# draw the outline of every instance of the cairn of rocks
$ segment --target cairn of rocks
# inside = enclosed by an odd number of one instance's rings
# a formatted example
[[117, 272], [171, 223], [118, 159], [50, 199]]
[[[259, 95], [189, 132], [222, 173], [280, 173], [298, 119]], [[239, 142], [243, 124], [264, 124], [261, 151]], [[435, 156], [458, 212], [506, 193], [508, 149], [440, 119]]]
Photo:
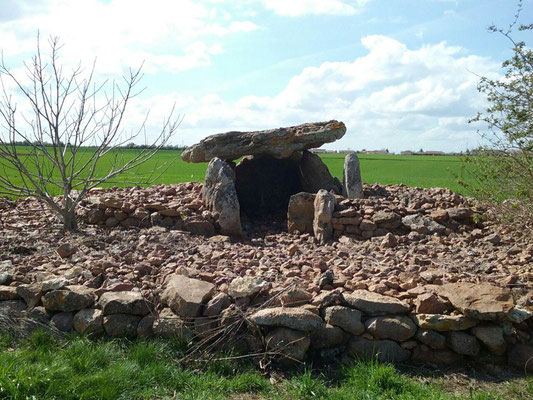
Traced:
[[38, 283], [13, 286], [0, 285], [0, 310], [3, 315], [21, 319], [25, 325], [49, 324], [59, 331], [75, 331], [81, 334], [138, 337], [158, 336], [166, 338], [203, 339], [205, 343], [217, 341], [222, 333], [239, 318], [242, 322], [240, 348], [252, 353], [267, 352], [291, 360], [303, 361], [315, 357], [350, 359], [355, 357], [374, 358], [384, 362], [403, 362], [409, 360], [425, 363], [450, 365], [479, 357], [533, 370], [526, 362], [533, 354], [533, 346], [526, 343], [533, 327], [532, 312], [516, 305], [511, 292], [490, 284], [455, 283], [428, 286], [424, 291], [412, 290], [413, 295], [423, 293], [412, 306], [400, 299], [365, 290], [344, 291], [335, 289], [316, 295], [294, 285], [276, 294], [269, 293], [269, 284], [260, 277], [244, 277], [232, 281], [224, 293], [212, 283], [179, 274], [167, 276], [159, 296], [146, 298], [139, 290], [104, 291], [80, 285], [72, 285], [64, 278], [58, 277]]
[[[516, 245], [523, 235], [513, 235], [496, 225], [479, 221], [484, 210], [451, 190], [410, 188], [403, 185], [361, 185], [357, 157], [346, 157], [343, 186], [308, 149], [342, 136], [345, 125], [332, 121], [262, 132], [230, 133], [208, 138], [184, 153], [184, 160], [209, 163], [205, 184], [187, 183], [146, 188], [94, 189], [80, 211], [87, 234], [58, 237], [50, 228], [54, 217], [31, 198], [16, 201], [0, 200], [0, 330], [10, 323], [27, 330], [47, 326], [59, 331], [94, 335], [196, 339], [201, 345], [226, 345], [225, 336], [232, 332], [241, 351], [267, 354], [287, 360], [305, 361], [320, 358], [333, 362], [376, 357], [382, 361], [448, 365], [473, 360], [510, 365], [533, 372], [533, 295], [533, 243]], [[253, 212], [253, 206], [287, 212], [287, 232], [260, 224], [249, 226], [240, 222], [240, 214]], [[254, 187], [252, 178], [258, 174], [267, 178]], [[286, 172], [280, 191], [272, 190]], [[238, 165], [232, 161], [245, 155]]]

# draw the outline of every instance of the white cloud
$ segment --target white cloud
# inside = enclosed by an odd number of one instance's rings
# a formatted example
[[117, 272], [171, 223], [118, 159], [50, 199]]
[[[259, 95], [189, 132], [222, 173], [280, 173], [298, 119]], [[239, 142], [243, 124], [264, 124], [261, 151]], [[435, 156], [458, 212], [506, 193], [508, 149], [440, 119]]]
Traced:
[[[498, 63], [484, 57], [466, 54], [464, 49], [443, 43], [427, 45], [413, 51], [400, 42], [388, 37], [375, 35], [363, 38], [362, 43], [368, 50], [368, 54], [351, 62], [327, 62], [317, 67], [308, 67], [292, 78], [281, 92], [272, 97], [246, 96], [234, 102], [226, 102], [217, 95], [183, 99], [169, 95], [164, 100], [168, 105], [173, 98], [182, 104], [185, 115], [179, 140], [191, 144], [208, 135], [233, 130], [247, 130], [264, 129], [307, 122], [337, 119], [346, 122], [348, 131], [344, 138], [335, 145], [339, 148], [388, 148], [392, 151], [423, 148], [428, 149], [462, 150], [477, 143], [478, 139], [474, 128], [466, 122], [484, 106], [484, 99], [477, 91], [478, 75], [494, 76], [499, 67]], [[152, 99], [152, 109], [160, 109], [158, 100]]]
[[86, 61], [98, 56], [98, 68], [100, 72], [118, 74], [124, 67], [140, 65], [144, 60], [147, 72], [156, 72], [160, 70], [175, 72], [211, 64], [211, 55], [219, 54], [222, 50], [221, 37], [238, 32], [248, 32], [259, 28], [254, 22], [236, 20], [229, 13], [217, 9], [217, 4], [191, 0], [156, 0], [149, 2], [142, 0], [111, 0], [107, 2], [96, 0], [73, 1], [69, 0], [39, 0], [40, 7], [30, 12], [25, 5], [28, 1], [22, 1], [18, 7], [9, 17], [0, 18], [0, 46], [7, 57], [34, 51], [37, 31], [45, 38], [51, 35], [60, 37], [68, 46], [64, 54], [73, 62], [82, 59]]
[[287, 16], [316, 15], [326, 14], [327, 15], [353, 15], [359, 13], [364, 5], [365, 5], [372, 0], [286, 0], [262, 0], [264, 7], [269, 9], [280, 15]]

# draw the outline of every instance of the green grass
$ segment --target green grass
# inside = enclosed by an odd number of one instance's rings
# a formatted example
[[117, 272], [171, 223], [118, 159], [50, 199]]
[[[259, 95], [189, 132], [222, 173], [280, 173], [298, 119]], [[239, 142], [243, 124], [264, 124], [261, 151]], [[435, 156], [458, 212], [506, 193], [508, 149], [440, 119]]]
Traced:
[[[403, 184], [414, 187], [441, 187], [448, 188], [456, 192], [464, 192], [463, 188], [458, 184], [455, 176], [460, 176], [462, 162], [460, 157], [454, 156], [414, 156], [359, 154], [361, 173], [363, 182], [371, 184], [375, 183], [386, 184]], [[326, 154], [321, 156], [333, 175], [342, 180], [344, 161], [345, 154]]]
[[509, 397], [498, 397], [487, 392], [472, 392], [465, 397], [455, 397], [432, 384], [423, 384], [408, 376], [400, 373], [392, 366], [375, 362], [361, 361], [350, 367], [343, 368], [326, 377], [319, 372], [308, 369], [292, 371], [288, 378], [278, 383], [272, 383], [247, 361], [226, 361], [222, 363], [212, 362], [207, 366], [194, 369], [186, 368], [177, 361], [185, 350], [180, 343], [156, 340], [148, 341], [103, 340], [96, 341], [83, 337], [73, 336], [61, 341], [56, 340], [46, 333], [37, 331], [28, 338], [16, 341], [5, 336], [0, 337], [0, 398], [5, 399], [225, 399], [275, 399], [374, 400], [402, 400], [451, 399], [488, 400], [503, 399]]
[[[464, 192], [463, 188], [457, 183], [455, 176], [460, 175], [461, 165], [461, 157], [447, 156], [413, 156], [375, 155], [359, 154], [362, 178], [365, 183], [396, 184], [402, 183], [409, 186], [428, 187], [445, 187], [457, 192]], [[191, 181], [203, 181], [208, 163], [185, 163], [180, 156], [182, 151], [172, 150], [161, 150], [158, 154], [141, 166], [120, 176], [113, 181], [100, 185], [105, 187], [116, 186], [127, 186], [142, 182], [162, 183], [168, 184]], [[333, 175], [342, 180], [344, 160], [345, 154], [326, 154], [321, 156]], [[101, 174], [108, 170], [112, 163], [114, 154], [126, 160], [132, 159], [140, 150], [128, 149], [121, 149], [101, 160], [99, 167]], [[15, 183], [20, 184], [23, 180], [12, 170], [7, 170], [1, 174], [8, 174]], [[82, 157], [88, 157], [89, 150], [82, 149]], [[53, 172], [53, 178], [58, 179], [60, 174]], [[59, 194], [59, 188], [55, 188], [52, 194]], [[24, 153], [26, 148], [20, 147], [20, 153]], [[29, 161], [28, 168], [35, 170]]]

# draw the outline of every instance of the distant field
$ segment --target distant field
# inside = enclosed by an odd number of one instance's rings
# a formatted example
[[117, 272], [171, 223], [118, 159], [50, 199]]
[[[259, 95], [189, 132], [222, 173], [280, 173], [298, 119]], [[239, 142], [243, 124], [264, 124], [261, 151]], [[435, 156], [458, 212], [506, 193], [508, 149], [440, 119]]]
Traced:
[[[459, 174], [461, 166], [461, 161], [459, 157], [447, 156], [413, 156], [375, 155], [359, 154], [362, 176], [364, 183], [398, 184], [402, 183], [409, 186], [428, 187], [445, 187], [457, 192], [465, 191], [457, 183], [453, 173]], [[137, 182], [155, 179], [153, 183], [174, 183], [190, 181], [203, 181], [207, 163], [196, 164], [183, 162], [180, 156], [181, 152], [174, 150], [162, 150], [156, 156], [140, 167], [103, 186], [124, 186], [131, 185]], [[342, 180], [344, 154], [327, 154], [321, 156], [333, 175]], [[117, 153], [125, 159], [131, 159], [139, 150], [123, 149]], [[102, 163], [101, 168], [109, 168], [111, 161], [111, 156]], [[5, 170], [0, 173], [13, 175], [13, 171]], [[148, 171], [157, 170], [154, 174], [148, 175]], [[27, 153], [22, 147], [20, 153]]]
[[[461, 192], [465, 190], [457, 183], [454, 173], [460, 175], [462, 161], [460, 157], [450, 156], [415, 156], [359, 154], [362, 178], [365, 183], [396, 184], [403, 184], [414, 187], [445, 187], [457, 192]], [[332, 174], [342, 180], [344, 160], [345, 154], [327, 154], [321, 156], [328, 166]]]

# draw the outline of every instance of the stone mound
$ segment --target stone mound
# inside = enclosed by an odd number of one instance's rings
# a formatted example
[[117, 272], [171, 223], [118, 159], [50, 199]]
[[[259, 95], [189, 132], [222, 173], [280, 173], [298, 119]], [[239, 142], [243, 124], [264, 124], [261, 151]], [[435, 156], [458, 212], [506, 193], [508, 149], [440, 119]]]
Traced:
[[[205, 237], [184, 231], [190, 222], [208, 221], [212, 230], [218, 229], [217, 218], [201, 200], [202, 185], [189, 183], [148, 188], [104, 189], [94, 191], [85, 211], [86, 218], [94, 217], [94, 210], [101, 212], [100, 224], [84, 227], [85, 233], [59, 237], [51, 228], [54, 217], [33, 199], [26, 199], [1, 210], [0, 315], [24, 316], [26, 327], [48, 324], [55, 329], [93, 335], [196, 338], [207, 344], [213, 333], [242, 325], [241, 350], [274, 354], [304, 361], [318, 357], [336, 360], [378, 356], [381, 361], [453, 364], [481, 358], [485, 362], [504, 363], [531, 370], [529, 359], [533, 356], [533, 300], [531, 293], [533, 278], [533, 243], [516, 246], [520, 236], [511, 236], [496, 225], [476, 223], [472, 219], [473, 212], [482, 212], [469, 204], [468, 199], [443, 189], [421, 189], [402, 186], [364, 186], [365, 199], [334, 199], [342, 209], [333, 209], [335, 240], [321, 245], [308, 233], [285, 233], [268, 226], [245, 224], [243, 240], [234, 243], [226, 236]], [[413, 214], [443, 225], [445, 229], [431, 232], [431, 224], [404, 219]], [[138, 224], [108, 224], [108, 219], [122, 217], [138, 219]], [[365, 241], [350, 225], [371, 233]], [[315, 194], [303, 194], [314, 202]], [[384, 237], [378, 229], [390, 230]]]

